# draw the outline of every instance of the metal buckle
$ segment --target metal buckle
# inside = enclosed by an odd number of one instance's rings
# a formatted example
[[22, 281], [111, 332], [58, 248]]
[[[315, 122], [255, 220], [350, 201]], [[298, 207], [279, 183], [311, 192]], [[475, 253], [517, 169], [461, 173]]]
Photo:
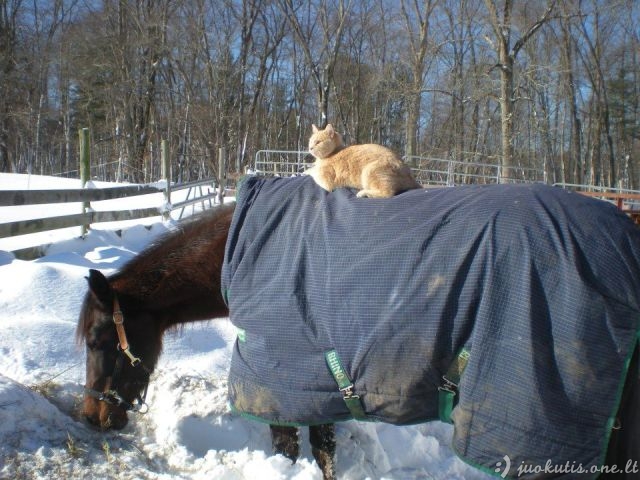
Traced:
[[129, 406], [129, 402], [127, 402], [114, 390], [110, 390], [104, 393], [105, 399], [106, 402], [111, 404], [113, 405], [120, 406], [124, 405]]
[[[100, 392], [84, 386], [85, 393], [98, 400], [117, 407], [122, 407], [127, 411], [132, 411], [141, 414], [146, 414], [149, 410], [148, 404], [144, 400], [143, 396], [139, 395], [130, 403], [122, 398], [118, 392], [112, 389], [105, 392]], [[145, 397], [146, 395], [146, 387], [145, 389]]]
[[124, 317], [122, 311], [120, 310], [116, 311], [114, 311], [112, 315], [113, 322], [117, 325], [122, 325], [124, 321]]
[[131, 352], [129, 347], [125, 348], [127, 349], [122, 349], [121, 345], [119, 343], [118, 345], [118, 349], [129, 359], [131, 366], [136, 367], [142, 364], [140, 358], [134, 356]]
[[342, 392], [344, 400], [345, 399], [360, 399], [359, 395], [355, 394], [353, 390], [354, 386], [353, 384], [339, 390]]
[[438, 390], [448, 392], [453, 394], [457, 394], [458, 390], [458, 384], [457, 384], [450, 380], [444, 375], [443, 374], [442, 379], [444, 383], [442, 386], [438, 387]]
[[131, 410], [142, 415], [146, 414], [149, 410], [148, 404], [145, 401], [142, 397], [143, 396], [138, 395], [134, 400]]

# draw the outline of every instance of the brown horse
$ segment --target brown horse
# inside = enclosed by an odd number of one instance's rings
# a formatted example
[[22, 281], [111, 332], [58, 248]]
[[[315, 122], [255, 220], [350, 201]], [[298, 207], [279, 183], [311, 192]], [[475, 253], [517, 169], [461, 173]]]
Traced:
[[[144, 398], [149, 379], [161, 352], [163, 332], [184, 323], [228, 316], [229, 312], [221, 294], [221, 273], [226, 243], [234, 207], [226, 206], [214, 209], [189, 222], [143, 252], [109, 279], [93, 269], [88, 277], [89, 289], [82, 306], [77, 333], [79, 340], [85, 342], [87, 350], [85, 396], [82, 412], [89, 422], [104, 429], [122, 429], [127, 423], [127, 412], [145, 408]], [[607, 464], [623, 468], [629, 459], [640, 459], [640, 377], [636, 351], [627, 379], [618, 416], [618, 427], [613, 431], [609, 444]], [[312, 450], [326, 480], [335, 477], [333, 460], [335, 451], [334, 428], [332, 424], [309, 427]], [[271, 426], [273, 449], [295, 461], [298, 455], [297, 429], [293, 427]], [[631, 473], [625, 478], [638, 478]]]
[[[103, 429], [122, 429], [128, 422], [127, 412], [145, 408], [144, 397], [149, 380], [161, 352], [163, 335], [167, 330], [188, 322], [227, 317], [229, 312], [221, 294], [221, 273], [225, 246], [233, 212], [233, 206], [224, 206], [203, 214], [196, 219], [185, 223], [181, 228], [147, 249], [129, 263], [118, 273], [108, 279], [97, 270], [91, 270], [88, 279], [89, 289], [82, 305], [77, 333], [79, 340], [85, 342], [87, 349], [85, 396], [83, 406], [83, 414], [89, 422]], [[333, 461], [335, 445], [333, 424], [309, 427], [313, 454], [327, 479], [334, 476]], [[271, 426], [273, 450], [295, 461], [299, 453], [297, 429], [293, 427]], [[125, 335], [119, 338], [118, 329], [123, 329]]]

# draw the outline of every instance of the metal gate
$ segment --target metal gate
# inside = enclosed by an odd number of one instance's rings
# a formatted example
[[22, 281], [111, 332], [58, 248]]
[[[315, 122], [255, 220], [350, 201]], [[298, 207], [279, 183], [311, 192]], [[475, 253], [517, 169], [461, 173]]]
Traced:
[[292, 176], [302, 174], [307, 168], [311, 167], [314, 161], [314, 157], [307, 151], [264, 150], [256, 152], [253, 168], [252, 166], [253, 173], [268, 176]]
[[[546, 182], [545, 172], [541, 169], [522, 167], [502, 167], [496, 164], [469, 162], [425, 157], [411, 156], [403, 159], [410, 166], [415, 177], [421, 185], [431, 185], [452, 186], [466, 184], [526, 183]], [[269, 150], [261, 150], [256, 153], [251, 172], [267, 176], [292, 176], [302, 174], [305, 170], [313, 165], [314, 158], [309, 152], [303, 151]]]
[[412, 156], [404, 158], [405, 162], [410, 166], [414, 175], [418, 182], [424, 185], [436, 185], [451, 186], [467, 184], [534, 183], [546, 183], [546, 176], [544, 170], [526, 167], [504, 167], [497, 164], [483, 163], [425, 157]]

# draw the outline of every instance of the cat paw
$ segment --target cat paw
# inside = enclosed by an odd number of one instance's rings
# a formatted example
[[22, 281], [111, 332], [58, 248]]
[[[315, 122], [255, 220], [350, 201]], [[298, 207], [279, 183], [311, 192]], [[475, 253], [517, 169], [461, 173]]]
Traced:
[[369, 189], [367, 190], [362, 190], [357, 193], [355, 197], [362, 198], [389, 198], [394, 196], [394, 192], [387, 192], [380, 190], [375, 190]]

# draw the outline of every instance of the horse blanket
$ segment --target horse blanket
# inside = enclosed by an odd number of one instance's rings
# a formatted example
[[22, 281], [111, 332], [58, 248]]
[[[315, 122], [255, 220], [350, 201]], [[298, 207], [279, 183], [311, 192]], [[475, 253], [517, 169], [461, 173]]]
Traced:
[[326, 193], [309, 177], [263, 179], [250, 176], [241, 186], [226, 248], [222, 279], [232, 321], [239, 329], [229, 374], [229, 400], [234, 411], [273, 424], [298, 425], [326, 423], [357, 418], [408, 425], [438, 419], [439, 388], [462, 349], [471, 353], [459, 382], [458, 401], [452, 413], [454, 450], [466, 461], [495, 475], [506, 456], [514, 466], [579, 465], [586, 469], [602, 464], [640, 324], [640, 230], [611, 204], [557, 188], [541, 185], [501, 185], [412, 190], [388, 199], [357, 198], [350, 188]]

